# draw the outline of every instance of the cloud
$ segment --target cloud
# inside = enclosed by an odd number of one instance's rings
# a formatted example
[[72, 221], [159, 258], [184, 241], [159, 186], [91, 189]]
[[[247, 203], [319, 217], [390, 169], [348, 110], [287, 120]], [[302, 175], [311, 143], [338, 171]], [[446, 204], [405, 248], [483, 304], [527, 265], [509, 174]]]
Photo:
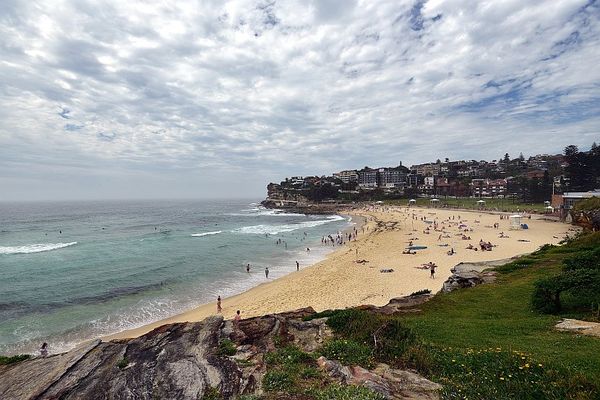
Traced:
[[[134, 174], [149, 174], [161, 182], [178, 182], [173, 195], [206, 195], [205, 190], [188, 190], [185, 182], [196, 182], [198, 189], [209, 183], [217, 195], [236, 194], [236, 185], [253, 185], [252, 195], [263, 195], [265, 183], [290, 175], [331, 172], [349, 167], [407, 164], [443, 158], [497, 158], [504, 153], [559, 152], [566, 144], [588, 145], [597, 137], [600, 118], [600, 3], [585, 0], [470, 2], [465, 0], [313, 1], [176, 1], [158, 4], [114, 1], [100, 2], [67, 0], [59, 2], [41, 1], [24, 2], [4, 1], [0, 7], [0, 152], [0, 181], [25, 177], [52, 184], [49, 166], [91, 178], [72, 184], [75, 195], [86, 197], [102, 169], [103, 182], [118, 181]], [[116, 184], [111, 196], [120, 196], [124, 185]], [[21, 186], [15, 197], [28, 195]], [[166, 188], [155, 184], [156, 192], [164, 193]], [[32, 188], [29, 196], [44, 196]]]

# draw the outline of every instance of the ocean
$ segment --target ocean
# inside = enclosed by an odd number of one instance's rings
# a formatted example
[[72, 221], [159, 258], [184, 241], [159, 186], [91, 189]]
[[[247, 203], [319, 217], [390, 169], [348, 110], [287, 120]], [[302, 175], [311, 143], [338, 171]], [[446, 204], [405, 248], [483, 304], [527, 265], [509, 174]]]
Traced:
[[[85, 340], [141, 326], [182, 312], [204, 303], [215, 301], [217, 296], [228, 297], [265, 282], [264, 269], [268, 265], [272, 279], [295, 271], [296, 259], [303, 267], [323, 259], [333, 248], [321, 245], [321, 237], [341, 231], [350, 225], [349, 219], [338, 215], [305, 215], [265, 209], [250, 200], [204, 200], [200, 201], [132, 201], [0, 203], [0, 354], [35, 353], [43, 341], [49, 342], [51, 352], [65, 351]], [[248, 262], [252, 265], [250, 275], [245, 269]]]

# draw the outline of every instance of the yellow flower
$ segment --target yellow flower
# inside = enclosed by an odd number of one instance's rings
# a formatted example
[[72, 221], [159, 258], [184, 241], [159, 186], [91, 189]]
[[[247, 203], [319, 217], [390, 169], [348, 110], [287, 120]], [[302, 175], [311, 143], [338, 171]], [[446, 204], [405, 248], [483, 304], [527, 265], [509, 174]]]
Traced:
[[505, 378], [504, 377], [500, 377], [500, 380], [505, 380]]
[[[529, 368], [530, 367], [529, 363], [526, 363], [525, 366], [525, 368]], [[540, 365], [541, 367], [541, 364]]]

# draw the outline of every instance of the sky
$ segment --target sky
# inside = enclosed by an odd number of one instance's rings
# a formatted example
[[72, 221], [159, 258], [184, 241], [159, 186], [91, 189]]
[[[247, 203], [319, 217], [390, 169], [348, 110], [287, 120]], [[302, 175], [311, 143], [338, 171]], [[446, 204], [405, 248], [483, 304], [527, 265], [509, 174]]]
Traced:
[[216, 1], [1, 0], [0, 11], [0, 201], [79, 199], [266, 197], [266, 184], [295, 175], [321, 175], [352, 168], [406, 165], [444, 159], [498, 159], [508, 152], [512, 156], [559, 152], [572, 143], [586, 149], [600, 138], [600, 1], [580, 0], [427, 0]]

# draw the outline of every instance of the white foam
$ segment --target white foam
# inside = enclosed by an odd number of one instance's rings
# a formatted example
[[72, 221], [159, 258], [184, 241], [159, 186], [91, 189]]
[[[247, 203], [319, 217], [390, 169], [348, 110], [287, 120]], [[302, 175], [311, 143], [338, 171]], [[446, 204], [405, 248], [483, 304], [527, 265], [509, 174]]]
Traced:
[[71, 242], [69, 243], [49, 243], [35, 244], [20, 246], [0, 246], [0, 254], [27, 254], [55, 250], [75, 245], [79, 242]]
[[263, 224], [243, 227], [233, 230], [234, 233], [253, 234], [275, 234], [294, 231], [300, 229], [305, 229], [322, 225], [336, 221], [344, 220], [344, 218], [336, 215], [337, 216], [331, 216], [324, 220], [315, 220], [292, 224], [273, 225]]
[[240, 213], [229, 213], [226, 215], [233, 216], [293, 216], [297, 217], [304, 216], [306, 214], [284, 212], [286, 211], [278, 209], [269, 209], [262, 207], [255, 207], [253, 208], [240, 210]]
[[211, 232], [199, 233], [191, 234], [192, 237], [201, 237], [205, 236], [214, 235], [222, 233], [222, 231], [213, 231]]

